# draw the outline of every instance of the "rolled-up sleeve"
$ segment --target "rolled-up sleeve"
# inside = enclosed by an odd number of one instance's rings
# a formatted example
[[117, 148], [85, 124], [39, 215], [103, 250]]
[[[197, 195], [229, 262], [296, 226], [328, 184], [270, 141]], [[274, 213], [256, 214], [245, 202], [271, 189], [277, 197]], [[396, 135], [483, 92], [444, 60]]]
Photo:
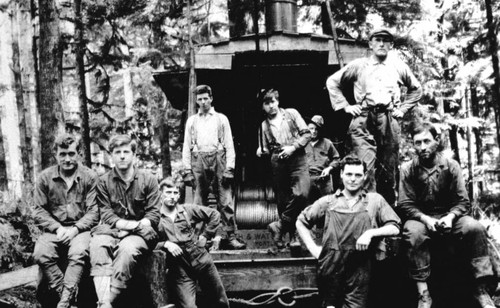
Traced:
[[379, 196], [379, 199], [378, 204], [379, 202], [377, 217], [377, 222], [379, 226], [389, 225], [393, 225], [400, 229], [401, 224], [401, 220], [400, 218], [393, 209], [386, 201], [382, 196]]
[[322, 197], [304, 209], [298, 217], [297, 219], [306, 227], [310, 229], [315, 225], [320, 224], [324, 222], [325, 213], [328, 206], [327, 197]]

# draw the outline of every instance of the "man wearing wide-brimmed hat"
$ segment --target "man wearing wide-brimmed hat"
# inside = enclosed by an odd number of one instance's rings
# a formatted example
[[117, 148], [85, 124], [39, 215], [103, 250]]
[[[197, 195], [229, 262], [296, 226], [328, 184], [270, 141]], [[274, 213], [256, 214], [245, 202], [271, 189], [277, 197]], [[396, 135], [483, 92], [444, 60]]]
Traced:
[[[372, 51], [371, 56], [352, 61], [340, 70], [328, 78], [326, 85], [328, 89], [333, 109], [337, 111], [342, 110], [353, 117], [348, 132], [347, 143], [351, 142], [351, 151], [367, 164], [368, 170], [368, 178], [365, 184], [365, 189], [379, 192], [391, 205], [395, 205], [399, 157], [400, 127], [397, 121], [415, 106], [422, 96], [421, 86], [407, 65], [396, 56], [389, 53], [393, 46], [394, 37], [388, 29], [376, 29], [369, 35], [369, 46]], [[353, 84], [355, 101], [349, 102], [343, 94]], [[406, 95], [402, 98], [401, 89], [402, 85], [407, 88]]]
[[307, 159], [309, 167], [309, 172], [311, 179], [311, 188], [309, 194], [309, 203], [312, 203], [322, 196], [333, 193], [334, 189], [331, 176], [333, 170], [339, 167], [339, 154], [332, 141], [324, 137], [324, 120], [322, 116], [318, 115], [315, 115], [309, 120], [308, 127], [311, 133], [311, 141], [306, 148]]

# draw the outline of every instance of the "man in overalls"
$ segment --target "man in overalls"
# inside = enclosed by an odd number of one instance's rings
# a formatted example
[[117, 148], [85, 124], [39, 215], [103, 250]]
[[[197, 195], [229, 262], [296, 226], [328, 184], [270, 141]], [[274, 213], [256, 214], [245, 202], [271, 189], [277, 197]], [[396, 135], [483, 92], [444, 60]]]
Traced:
[[[214, 236], [219, 225], [221, 215], [215, 210], [207, 207], [189, 204], [180, 205], [178, 201], [180, 196], [178, 187], [170, 177], [160, 182], [161, 200], [161, 217], [158, 229], [160, 238], [157, 248], [168, 251], [170, 268], [175, 285], [176, 307], [187, 308], [196, 307], [196, 298], [197, 284], [198, 282], [207, 300], [206, 307], [229, 307], [229, 302], [220, 277], [212, 259], [205, 247], [206, 241]], [[196, 225], [201, 222], [205, 223], [205, 228], [199, 236], [195, 231]]]
[[[328, 78], [326, 85], [329, 93], [332, 106], [335, 111], [343, 110], [352, 117], [348, 133], [350, 140], [346, 140], [347, 145], [350, 141], [350, 150], [368, 165], [367, 180], [365, 184], [366, 191], [378, 191], [390, 205], [394, 206], [396, 198], [399, 157], [400, 127], [398, 121], [417, 104], [422, 95], [421, 85], [410, 70], [408, 66], [395, 55], [388, 54], [393, 46], [393, 36], [388, 30], [380, 29], [372, 32], [369, 38], [369, 45], [372, 50], [372, 56], [354, 60]], [[345, 95], [350, 92], [354, 92], [354, 102], [348, 102]], [[405, 97], [400, 94], [403, 86], [407, 89]]]
[[[382, 236], [391, 236], [399, 234], [400, 228], [400, 219], [382, 196], [377, 193], [362, 190], [363, 183], [366, 178], [366, 165], [358, 157], [348, 155], [341, 162], [341, 178], [345, 188], [335, 193], [321, 198], [304, 210], [299, 216], [296, 224], [298, 233], [311, 254], [318, 259], [318, 286], [324, 307], [367, 308], [367, 301], [371, 267], [372, 252]], [[314, 225], [320, 224], [324, 221], [322, 245], [316, 244], [310, 231]]]
[[310, 185], [310, 178], [305, 149], [311, 138], [311, 134], [305, 122], [297, 110], [290, 108], [285, 109], [279, 108], [279, 92], [273, 88], [262, 90], [259, 96], [266, 119], [262, 122], [259, 132], [259, 147], [257, 151], [257, 156], [268, 154], [271, 160], [274, 188], [277, 201], [279, 220], [268, 224], [268, 228], [278, 249], [284, 248], [283, 236], [290, 233], [290, 246], [301, 246], [295, 235], [295, 222], [298, 215], [306, 206]]
[[[193, 186], [195, 190], [193, 203], [207, 206], [209, 205], [208, 196], [212, 187], [217, 200], [217, 207], [221, 215], [223, 228], [227, 233], [229, 247], [235, 249], [243, 249], [247, 246], [238, 240], [235, 235], [236, 224], [234, 214], [234, 205], [232, 201], [232, 192], [231, 185], [234, 180], [235, 154], [231, 128], [227, 117], [223, 114], [215, 111], [212, 105], [213, 98], [211, 88], [205, 84], [196, 87], [196, 101], [199, 107], [198, 113], [189, 117], [186, 123], [182, 156], [185, 174], [184, 181], [187, 185]], [[214, 239], [211, 249], [218, 250], [221, 236], [217, 235]]]

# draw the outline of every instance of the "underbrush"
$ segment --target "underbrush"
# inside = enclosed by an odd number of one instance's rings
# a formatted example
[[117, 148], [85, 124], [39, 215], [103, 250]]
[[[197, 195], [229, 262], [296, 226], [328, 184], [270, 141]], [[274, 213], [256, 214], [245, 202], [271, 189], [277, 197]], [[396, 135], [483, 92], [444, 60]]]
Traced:
[[33, 199], [33, 186], [27, 184], [23, 189], [22, 198], [16, 198], [7, 192], [0, 192], [0, 273], [5, 272], [32, 265], [32, 254], [35, 241], [41, 233], [35, 224], [32, 214], [31, 206]]

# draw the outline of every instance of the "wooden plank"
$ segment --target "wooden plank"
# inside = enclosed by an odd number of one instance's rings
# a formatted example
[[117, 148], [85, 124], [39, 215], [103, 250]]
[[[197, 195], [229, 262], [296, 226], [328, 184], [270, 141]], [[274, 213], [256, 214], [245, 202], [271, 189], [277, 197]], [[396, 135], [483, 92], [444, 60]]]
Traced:
[[244, 260], [240, 262], [233, 260], [231, 262], [215, 261], [218, 271], [227, 292], [247, 291], [276, 290], [285, 286], [293, 288], [291, 289], [302, 288], [312, 288], [316, 287], [316, 260], [313, 258], [289, 258], [274, 260]]
[[0, 291], [1, 291], [16, 287], [29, 284], [34, 284], [37, 282], [38, 278], [39, 269], [37, 265], [36, 265], [14, 271], [2, 274], [0, 274]]

